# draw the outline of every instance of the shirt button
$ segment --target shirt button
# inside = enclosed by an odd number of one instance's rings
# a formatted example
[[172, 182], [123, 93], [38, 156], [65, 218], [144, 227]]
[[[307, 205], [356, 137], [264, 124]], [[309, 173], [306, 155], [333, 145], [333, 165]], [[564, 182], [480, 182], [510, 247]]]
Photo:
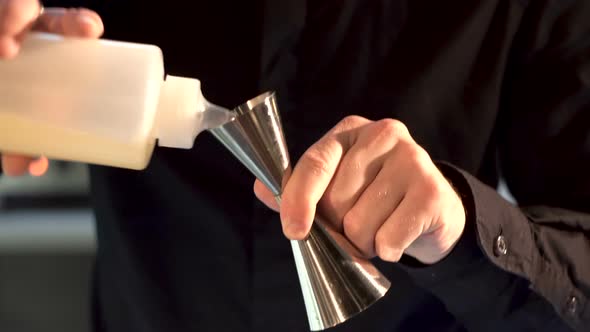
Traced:
[[494, 248], [494, 254], [497, 256], [503, 256], [507, 254], [508, 250], [505, 237], [501, 235], [496, 238]]
[[578, 305], [579, 301], [578, 300], [575, 296], [571, 296], [568, 300], [566, 304], [566, 307], [567, 311], [570, 315], [574, 315], [577, 313], [578, 309]]

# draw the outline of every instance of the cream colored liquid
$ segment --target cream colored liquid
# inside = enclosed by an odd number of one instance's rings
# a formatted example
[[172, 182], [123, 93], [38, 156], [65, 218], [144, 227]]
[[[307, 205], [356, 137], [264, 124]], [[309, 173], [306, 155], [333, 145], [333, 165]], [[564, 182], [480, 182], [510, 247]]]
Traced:
[[145, 168], [149, 162], [156, 140], [134, 144], [124, 143], [109, 138], [101, 137], [82, 132], [56, 127], [22, 118], [6, 112], [0, 112], [0, 153], [15, 153], [32, 156], [44, 156], [50, 159], [56, 159], [140, 170]]

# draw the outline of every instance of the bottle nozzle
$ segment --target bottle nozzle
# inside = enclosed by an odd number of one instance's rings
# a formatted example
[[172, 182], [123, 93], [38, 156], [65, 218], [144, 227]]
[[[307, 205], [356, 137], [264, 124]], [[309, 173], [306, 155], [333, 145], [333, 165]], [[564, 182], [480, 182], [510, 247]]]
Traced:
[[173, 76], [168, 75], [162, 87], [155, 125], [155, 135], [158, 140], [158, 146], [189, 149], [193, 147], [194, 141], [197, 135], [205, 130], [217, 127], [233, 119], [234, 115], [231, 111], [208, 102], [202, 94], [200, 81], [196, 79]]
[[208, 103], [202, 116], [202, 122], [201, 126], [203, 130], [207, 129], [212, 129], [220, 126], [234, 119], [236, 115], [235, 113], [227, 109], [220, 106], [214, 104]]

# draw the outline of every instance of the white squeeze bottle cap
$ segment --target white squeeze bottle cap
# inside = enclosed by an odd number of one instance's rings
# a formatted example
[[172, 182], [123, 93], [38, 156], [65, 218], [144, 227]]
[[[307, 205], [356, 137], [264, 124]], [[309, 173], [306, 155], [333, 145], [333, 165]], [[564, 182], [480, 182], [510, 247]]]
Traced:
[[157, 114], [155, 119], [154, 128], [154, 134], [158, 141], [158, 146], [191, 149], [197, 135], [204, 130], [220, 125], [231, 119], [232, 113], [220, 107], [208, 102], [202, 94], [200, 81], [196, 79], [174, 76], [169, 75], [163, 83], [160, 95]]
[[206, 106], [206, 101], [201, 92], [200, 80], [173, 76], [168, 76], [162, 85], [155, 122], [154, 134], [158, 141], [158, 145], [166, 147], [185, 148], [191, 148], [200, 128], [199, 127], [201, 118]]

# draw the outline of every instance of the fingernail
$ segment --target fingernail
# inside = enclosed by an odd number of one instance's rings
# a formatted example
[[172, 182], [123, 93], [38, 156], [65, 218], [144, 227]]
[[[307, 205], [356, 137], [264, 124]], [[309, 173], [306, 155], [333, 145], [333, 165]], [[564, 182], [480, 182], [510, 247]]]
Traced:
[[49, 162], [47, 158], [45, 157], [41, 157], [37, 159], [32, 161], [31, 162], [28, 167], [28, 171], [30, 175], [35, 177], [39, 177], [45, 174], [49, 167]]
[[77, 17], [77, 21], [78, 19], [79, 23], [87, 25], [92, 25], [92, 26], [96, 25], [96, 21], [95, 18], [90, 15], [83, 13], [80, 13]]

